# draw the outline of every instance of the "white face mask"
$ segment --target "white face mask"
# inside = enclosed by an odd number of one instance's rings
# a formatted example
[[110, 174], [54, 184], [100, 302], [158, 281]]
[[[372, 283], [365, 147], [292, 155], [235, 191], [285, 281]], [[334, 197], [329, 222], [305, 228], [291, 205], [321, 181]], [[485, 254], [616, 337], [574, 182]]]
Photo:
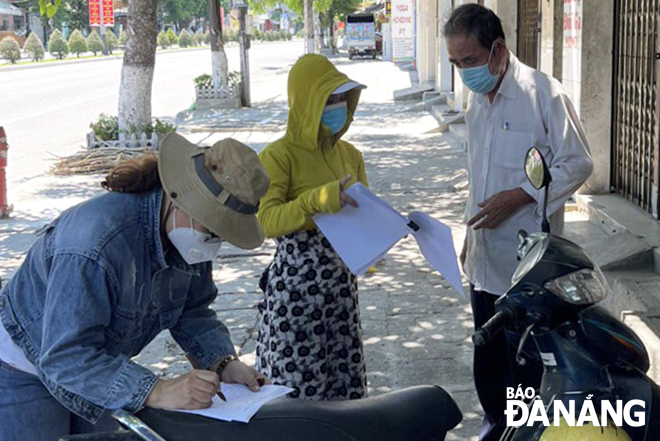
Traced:
[[222, 244], [222, 239], [213, 237], [211, 234], [199, 232], [192, 227], [192, 220], [189, 228], [176, 227], [176, 211], [174, 214], [174, 227], [168, 234], [168, 238], [186, 262], [190, 265], [210, 261], [218, 254]]

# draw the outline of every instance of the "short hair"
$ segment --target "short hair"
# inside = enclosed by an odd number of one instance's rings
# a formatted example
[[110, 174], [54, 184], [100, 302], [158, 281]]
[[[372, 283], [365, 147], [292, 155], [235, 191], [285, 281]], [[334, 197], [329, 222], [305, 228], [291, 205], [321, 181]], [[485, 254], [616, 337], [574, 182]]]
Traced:
[[490, 9], [475, 3], [471, 3], [460, 6], [453, 11], [448, 21], [444, 26], [443, 31], [444, 36], [447, 37], [465, 33], [474, 37], [479, 45], [490, 51], [496, 40], [500, 38], [506, 40], [501, 21], [497, 15]]

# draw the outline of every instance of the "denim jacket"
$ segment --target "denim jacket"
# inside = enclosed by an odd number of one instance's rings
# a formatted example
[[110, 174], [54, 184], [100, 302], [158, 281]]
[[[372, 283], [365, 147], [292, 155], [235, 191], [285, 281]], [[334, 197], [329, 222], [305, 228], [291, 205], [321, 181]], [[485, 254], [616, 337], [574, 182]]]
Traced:
[[169, 329], [176, 342], [196, 361], [199, 369], [206, 369], [224, 356], [235, 353], [227, 328], [217, 320], [215, 312], [209, 306], [218, 293], [212, 278], [211, 262], [189, 266], [172, 246], [164, 253], [160, 235], [161, 189], [152, 192], [140, 194], [107, 193], [69, 209], [48, 226], [27, 254], [25, 261], [11, 280], [0, 292], [0, 318], [12, 339], [36, 367], [41, 380], [53, 396], [73, 412], [95, 423], [106, 409], [136, 411], [141, 408], [158, 379], [151, 371], [131, 361], [161, 330]]

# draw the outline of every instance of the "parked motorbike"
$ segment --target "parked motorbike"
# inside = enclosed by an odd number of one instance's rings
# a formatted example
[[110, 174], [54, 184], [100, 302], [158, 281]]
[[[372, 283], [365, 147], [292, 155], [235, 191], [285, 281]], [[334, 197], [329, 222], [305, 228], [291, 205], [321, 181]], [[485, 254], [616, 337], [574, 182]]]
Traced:
[[112, 433], [89, 434], [65, 437], [62, 441], [291, 441], [444, 441], [448, 431], [458, 425], [462, 419], [461, 413], [451, 396], [441, 388], [434, 386], [419, 386], [361, 400], [315, 402], [281, 398], [270, 402], [263, 406], [248, 424], [215, 420], [191, 414], [144, 408], [135, 415], [119, 410], [113, 414], [128, 430]]
[[[500, 441], [660, 441], [660, 389], [646, 374], [649, 368], [649, 357], [643, 343], [631, 329], [598, 305], [607, 295], [607, 282], [602, 273], [580, 246], [564, 238], [551, 234], [547, 217], [548, 189], [552, 178], [542, 154], [533, 147], [526, 156], [525, 171], [528, 179], [537, 190], [545, 189], [542, 233], [529, 234], [519, 231], [519, 265], [512, 279], [512, 288], [496, 302], [496, 314], [473, 335], [475, 345], [485, 345], [494, 335], [504, 329], [521, 334], [517, 359], [524, 361], [520, 354], [531, 336], [544, 367], [541, 386], [532, 400], [525, 403], [531, 415], [535, 400], [541, 400], [550, 422], [550, 427], [539, 421], [519, 427], [509, 427]], [[641, 400], [634, 415], [643, 418], [644, 424], [640, 426], [638, 417], [632, 426], [626, 421], [614, 423], [612, 418], [600, 418], [608, 402], [615, 406], [618, 399], [622, 406], [634, 400]], [[594, 404], [601, 426], [591, 422], [583, 426], [571, 425], [563, 413], [554, 426], [555, 408], [564, 407], [570, 409], [571, 401], [577, 410], [574, 414], [576, 421], [583, 406]]]

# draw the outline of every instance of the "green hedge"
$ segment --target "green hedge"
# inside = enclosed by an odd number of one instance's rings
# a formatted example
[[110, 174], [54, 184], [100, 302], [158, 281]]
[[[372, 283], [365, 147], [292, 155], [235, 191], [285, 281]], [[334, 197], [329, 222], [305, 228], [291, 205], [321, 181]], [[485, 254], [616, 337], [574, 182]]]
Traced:
[[166, 34], [170, 42], [170, 45], [174, 45], [179, 43], [178, 40], [179, 39], [175, 32], [170, 28], [168, 30]]
[[119, 45], [119, 42], [117, 38], [112, 30], [108, 29], [106, 32], [105, 37], [105, 41], [108, 52], [111, 54], [113, 53], [113, 50], [117, 49]]
[[62, 34], [59, 30], [56, 30], [51, 33], [48, 44], [48, 51], [58, 59], [63, 59], [68, 55], [69, 51], [68, 43], [64, 38]]
[[95, 57], [99, 51], [102, 53], [104, 49], [104, 45], [103, 41], [100, 36], [96, 31], [92, 31], [87, 39], [87, 44], [89, 48], [89, 51], [93, 52]]
[[262, 32], [257, 29], [255, 29], [252, 34], [252, 40], [257, 41], [287, 41], [292, 40], [292, 36], [290, 32], [286, 30], [276, 31], [268, 31]]
[[68, 44], [70, 52], [74, 54], [79, 58], [81, 54], [85, 54], [88, 50], [88, 46], [87, 42], [85, 38], [79, 30], [74, 30], [69, 37]]
[[120, 33], [119, 38], [119, 44], [121, 48], [125, 48], [127, 42], [128, 36], [125, 30], [124, 30]]
[[157, 45], [163, 49], [168, 49], [171, 45], [170, 41], [165, 31], [161, 31], [158, 35], [157, 40]]
[[33, 61], [39, 61], [44, 59], [45, 53], [45, 48], [42, 41], [39, 37], [35, 32], [31, 32], [26, 41], [24, 45], [23, 50], [31, 57]]
[[21, 54], [20, 47], [17, 41], [11, 36], [5, 36], [0, 42], [0, 56], [8, 61], [12, 64], [16, 64], [16, 60], [17, 61], [21, 58]]
[[185, 48], [194, 46], [194, 42], [192, 37], [185, 29], [181, 31], [181, 32], [178, 39], [178, 43], [181, 48]]
[[[53, 31], [49, 39], [48, 51], [58, 59], [64, 59], [71, 53], [78, 57], [87, 52], [93, 52], [95, 56], [106, 48], [111, 55], [116, 48], [125, 48], [128, 38], [126, 31], [122, 31], [118, 38], [109, 28], [105, 34], [105, 45], [101, 36], [94, 29], [86, 39], [79, 30], [74, 30], [67, 41], [59, 30]], [[184, 29], [178, 37], [171, 28], [158, 34], [157, 43], [160, 48], [167, 49], [176, 44], [183, 48], [199, 46], [210, 43], [210, 34], [208, 30], [204, 32], [198, 30], [193, 34]], [[29, 36], [24, 45], [23, 51], [26, 57], [36, 61], [44, 60], [45, 50], [43, 43], [37, 34], [33, 32]], [[251, 41], [286, 41], [292, 39], [292, 35], [287, 31], [270, 31], [262, 32], [256, 28], [251, 35]], [[4, 58], [12, 63], [20, 60], [22, 54], [19, 46], [18, 53], [11, 41], [7, 41], [2, 48], [0, 58]], [[238, 42], [238, 31], [231, 29], [225, 29], [223, 35], [224, 42]]]

